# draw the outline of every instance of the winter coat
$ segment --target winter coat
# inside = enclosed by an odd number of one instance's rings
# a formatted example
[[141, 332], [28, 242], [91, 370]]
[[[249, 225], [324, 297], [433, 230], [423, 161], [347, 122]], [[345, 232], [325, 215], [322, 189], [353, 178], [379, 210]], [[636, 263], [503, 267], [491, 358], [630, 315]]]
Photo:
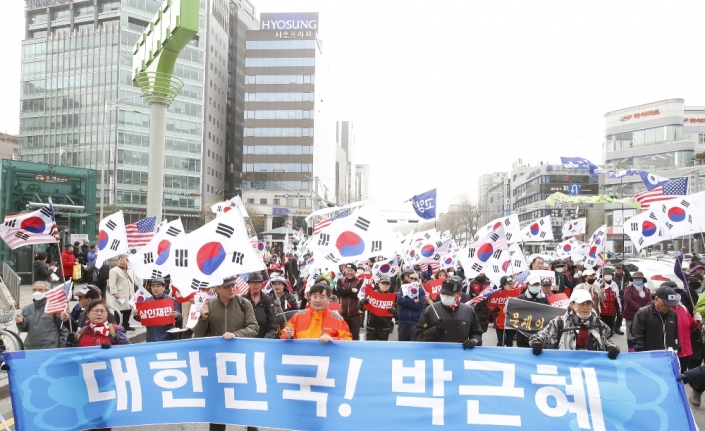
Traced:
[[594, 311], [599, 314], [600, 312], [599, 306], [600, 302], [598, 291], [599, 291], [597, 281], [592, 285], [585, 283], [581, 283], [575, 286], [573, 291], [580, 290], [584, 290], [591, 294], [592, 300], [592, 306]]
[[74, 254], [65, 249], [61, 254], [62, 271], [62, 276], [67, 277], [71, 277], [73, 273], [73, 267], [76, 262]]
[[694, 391], [701, 393], [705, 391], [705, 365], [701, 366], [681, 373], [686, 376], [690, 385]]
[[[129, 301], [135, 291], [135, 285], [136, 279], [133, 271], [129, 268], [125, 272], [120, 266], [115, 266], [110, 270], [108, 284], [108, 292], [107, 297], [109, 305], [110, 305], [121, 311], [127, 311], [131, 309]], [[118, 294], [120, 299], [121, 298], [125, 300], [121, 305], [113, 295]]]
[[[530, 293], [527, 289], [523, 294], [519, 295], [518, 299], [534, 302], [547, 305], [550, 305], [548, 300], [546, 296], [540, 291], [535, 296]], [[518, 343], [529, 343], [529, 337], [524, 333], [520, 330], [516, 330], [516, 339]]]
[[576, 350], [576, 344], [580, 326], [587, 326], [589, 334], [588, 350], [597, 351], [606, 351], [611, 347], [617, 347], [608, 338], [611, 334], [611, 329], [603, 322], [599, 318], [596, 312], [592, 311], [590, 315], [586, 320], [581, 318], [574, 311], [569, 309], [566, 313], [553, 319], [540, 331], [530, 337], [529, 344], [540, 343], [547, 349], [572, 350]]
[[77, 347], [83, 347], [102, 346], [103, 344], [118, 345], [126, 345], [131, 343], [123, 327], [111, 323], [108, 335], [104, 335], [94, 331], [87, 325], [79, 330], [76, 337], [76, 343]]
[[617, 284], [618, 288], [622, 293], [628, 284], [629, 286], [631, 276], [628, 270], [623, 270], [623, 272], [621, 276], [616, 274], [616, 272], [613, 276], [613, 282]]
[[[330, 336], [334, 340], [352, 340], [352, 336], [347, 324], [341, 316], [337, 312], [327, 309], [320, 311], [316, 311], [312, 308], [298, 311], [289, 321], [286, 325], [294, 329], [294, 339], [316, 339], [321, 337], [324, 333]], [[282, 330], [280, 335], [281, 339], [288, 339], [284, 330]]]
[[[280, 306], [283, 312], [294, 310], [298, 310], [297, 300], [295, 296], [290, 292], [285, 289], [281, 297], [279, 298], [280, 302], [279, 306]], [[277, 298], [273, 289], [269, 294], [269, 295], [272, 300], [273, 304], [277, 307], [276, 302]]]
[[250, 292], [249, 292], [242, 297], [246, 299], [252, 304], [256, 319], [259, 329], [256, 338], [275, 338], [277, 334], [277, 328], [275, 316], [275, 312], [273, 302], [269, 295], [260, 292], [259, 301], [256, 305], [253, 300]]
[[599, 295], [600, 305], [600, 316], [609, 317], [615, 316], [617, 311], [620, 307], [618, 286], [613, 282], [609, 284], [605, 283], [604, 284], [605, 289], [604, 294], [600, 293]]
[[236, 337], [249, 338], [254, 338], [258, 336], [259, 328], [252, 305], [249, 301], [237, 296], [228, 303], [227, 308], [220, 299], [208, 302], [209, 312], [208, 316], [204, 321], [201, 317], [193, 330], [195, 338], [201, 338], [207, 335], [212, 337], [217, 336], [221, 336], [226, 332], [233, 333]]
[[[386, 317], [378, 316], [371, 312], [367, 312], [367, 320], [366, 327], [370, 330], [387, 331], [392, 332], [394, 327], [393, 317]], [[380, 293], [379, 285], [375, 285], [373, 290]], [[390, 289], [384, 293], [388, 294], [391, 293], [395, 293]], [[363, 307], [361, 303], [361, 309]]]
[[45, 281], [51, 283], [51, 274], [54, 272], [50, 270], [45, 262], [37, 261], [33, 261], [33, 271], [34, 281]]
[[692, 316], [684, 305], [680, 304], [679, 305], [671, 308], [677, 313], [678, 330], [678, 334], [681, 345], [681, 349], [678, 353], [679, 358], [689, 357], [693, 354], [693, 350], [691, 342], [691, 333], [699, 329], [699, 323], [694, 320]]
[[[665, 350], [671, 347], [674, 351], [678, 351], [681, 347], [678, 332], [677, 316], [675, 311], [670, 310], [665, 314], [659, 313], [656, 308], [654, 303], [639, 309], [634, 315], [631, 330], [632, 339], [631, 340], [635, 351], [646, 351]], [[664, 332], [666, 345], [664, 347]]]
[[399, 323], [415, 325], [419, 323], [424, 308], [424, 304], [426, 300], [426, 293], [424, 289], [419, 289], [418, 301], [408, 296], [403, 296], [402, 290], [400, 289], [397, 294], [398, 318]]
[[26, 350], [46, 349], [57, 348], [64, 346], [68, 332], [67, 327], [68, 323], [64, 324], [60, 319], [60, 314], [49, 315], [45, 313], [45, 308], [47, 300], [38, 301], [34, 300], [22, 309], [21, 314], [24, 320], [20, 323], [16, 324], [19, 332], [27, 332], [24, 344]]
[[94, 264], [97, 260], [97, 253], [90, 251], [87, 254], [87, 265]]
[[[145, 302], [159, 300], [171, 300], [173, 303], [173, 307], [174, 311], [177, 311], [178, 315], [175, 319], [175, 324], [173, 325], [150, 326], [146, 327], [146, 342], [155, 342], [171, 340], [171, 334], [167, 331], [175, 327], [180, 327], [182, 319], [181, 308], [176, 299], [164, 293], [161, 298], [157, 298], [151, 297], [145, 300]], [[139, 314], [134, 315], [135, 321], [140, 321]]]
[[641, 308], [651, 304], [652, 300], [651, 294], [648, 288], [644, 284], [643, 289], [645, 295], [642, 299], [637, 288], [630, 284], [625, 289], [624, 295], [625, 301], [623, 314], [623, 318], [627, 320], [633, 320], [636, 312]]
[[[462, 303], [454, 310], [445, 307], [442, 303], [438, 302], [426, 308], [417, 327], [419, 341], [444, 342], [449, 342], [462, 343], [468, 339], [472, 339], [476, 340], [477, 344], [481, 344], [483, 331], [472, 307]], [[438, 321], [443, 319], [442, 328], [437, 327]]]
[[358, 294], [365, 280], [356, 278], [350, 279], [343, 277], [338, 280], [336, 284], [335, 292], [339, 299], [340, 303], [340, 314], [343, 316], [355, 316], [360, 314]]
[[[485, 299], [473, 305], [473, 308], [483, 332], [487, 331], [489, 325], [490, 315], [490, 311], [487, 304], [489, 300]], [[490, 280], [485, 280], [481, 282], [476, 279], [469, 280], [469, 287], [468, 292], [470, 296], [470, 299], [477, 297], [483, 291], [490, 286]]]

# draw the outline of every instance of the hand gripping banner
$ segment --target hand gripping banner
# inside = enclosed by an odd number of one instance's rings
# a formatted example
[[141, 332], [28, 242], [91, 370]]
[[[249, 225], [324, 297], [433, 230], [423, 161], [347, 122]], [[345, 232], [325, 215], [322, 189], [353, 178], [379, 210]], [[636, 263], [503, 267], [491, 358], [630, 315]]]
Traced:
[[69, 348], [5, 353], [16, 428], [20, 431], [32, 430], [69, 431], [93, 428], [183, 423], [220, 423], [299, 430], [399, 429], [412, 430], [446, 429], [499, 430], [526, 429], [549, 430], [696, 430], [683, 385], [675, 380], [679, 361], [671, 352], [622, 353], [613, 361], [603, 352], [546, 351], [537, 358], [530, 349], [487, 347], [463, 350], [461, 344], [401, 342], [335, 342], [323, 344], [316, 340], [281, 340], [208, 338], [99, 348]]

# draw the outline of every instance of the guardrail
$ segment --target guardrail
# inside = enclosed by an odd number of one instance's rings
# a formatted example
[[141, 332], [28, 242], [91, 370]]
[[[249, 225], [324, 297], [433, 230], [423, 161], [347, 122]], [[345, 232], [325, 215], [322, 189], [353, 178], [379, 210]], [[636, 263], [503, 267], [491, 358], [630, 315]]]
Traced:
[[12, 269], [7, 263], [3, 262], [3, 266], [2, 275], [3, 281], [10, 293], [15, 304], [19, 306], [20, 291], [21, 279]]

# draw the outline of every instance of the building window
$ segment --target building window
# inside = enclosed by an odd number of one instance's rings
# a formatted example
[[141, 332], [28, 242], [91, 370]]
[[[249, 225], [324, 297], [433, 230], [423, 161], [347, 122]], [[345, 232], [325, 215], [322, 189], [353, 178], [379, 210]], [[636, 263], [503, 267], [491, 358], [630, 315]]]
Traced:
[[267, 199], [265, 198], [261, 198], [260, 200], [260, 204], [263, 205], [267, 205]]
[[299, 199], [299, 207], [302, 208], [306, 208], [306, 199]]
[[273, 205], [278, 205], [276, 206], [280, 205], [280, 199], [276, 198], [274, 199], [273, 200]]
[[246, 201], [246, 203], [250, 204], [254, 204], [255, 203], [255, 199], [253, 198], [248, 198]]

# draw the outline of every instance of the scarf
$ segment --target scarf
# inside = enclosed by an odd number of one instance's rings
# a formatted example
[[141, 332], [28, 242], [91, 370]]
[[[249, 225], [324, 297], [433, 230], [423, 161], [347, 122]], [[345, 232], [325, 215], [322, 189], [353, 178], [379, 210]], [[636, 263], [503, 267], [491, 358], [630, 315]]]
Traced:
[[110, 325], [108, 321], [107, 321], [100, 325], [98, 325], [91, 323], [89, 324], [91, 331], [95, 334], [100, 334], [104, 336], [108, 336], [110, 327]]
[[448, 306], [442, 305], [445, 307], [449, 309], [454, 311], [459, 307], [460, 301], [461, 296], [457, 296], [459, 297], [456, 297], [454, 302], [452, 305]]
[[643, 298], [645, 297], [644, 286], [645, 285], [638, 286], [634, 285], [638, 292], [640, 297]]
[[580, 324], [576, 340], [576, 349], [582, 349], [587, 350], [589, 341], [589, 332], [587, 326]]

